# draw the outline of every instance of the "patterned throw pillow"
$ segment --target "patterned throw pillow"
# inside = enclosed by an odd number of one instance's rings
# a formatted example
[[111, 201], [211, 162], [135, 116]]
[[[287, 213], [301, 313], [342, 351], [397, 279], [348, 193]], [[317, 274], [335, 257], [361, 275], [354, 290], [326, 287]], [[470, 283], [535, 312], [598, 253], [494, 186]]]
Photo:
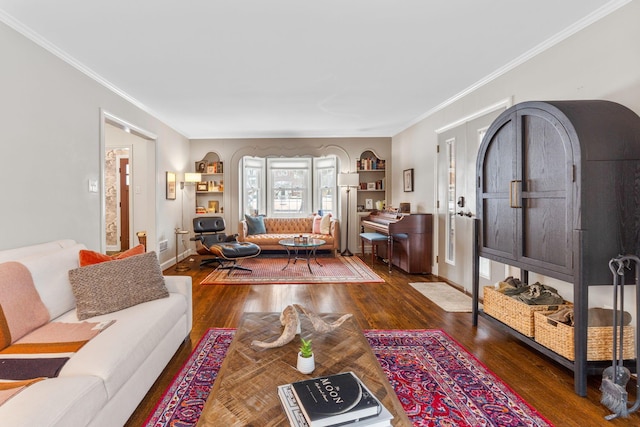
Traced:
[[69, 271], [69, 278], [76, 301], [77, 315], [79, 320], [84, 320], [88, 318], [117, 311], [145, 302], [170, 296], [169, 295], [155, 251], [126, 258], [82, 267]]
[[114, 260], [123, 259], [128, 257], [145, 253], [145, 246], [141, 244], [118, 254], [111, 256], [99, 253], [94, 251], [83, 249], [79, 251], [79, 263], [80, 267], [91, 265]]
[[261, 216], [251, 216], [245, 214], [245, 219], [247, 223], [248, 232], [247, 234], [249, 235], [266, 234], [266, 230], [264, 222], [264, 216], [260, 215]]

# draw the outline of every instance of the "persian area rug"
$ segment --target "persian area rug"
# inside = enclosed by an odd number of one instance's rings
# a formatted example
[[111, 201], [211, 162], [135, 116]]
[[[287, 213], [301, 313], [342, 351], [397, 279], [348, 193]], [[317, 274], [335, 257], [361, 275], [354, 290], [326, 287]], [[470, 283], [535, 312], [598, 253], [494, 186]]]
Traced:
[[472, 312], [472, 301], [471, 297], [444, 282], [419, 282], [417, 283], [410, 283], [410, 285], [445, 311], [450, 312]]
[[200, 285], [258, 284], [308, 284], [331, 283], [384, 283], [383, 279], [374, 272], [361, 260], [357, 256], [347, 257], [339, 256], [335, 257], [318, 257], [319, 266], [312, 258], [310, 264], [312, 272], [310, 272], [305, 260], [299, 260], [293, 265], [293, 261], [283, 270], [287, 262], [287, 258], [258, 257], [242, 260], [238, 263], [253, 270], [251, 272], [247, 271], [237, 270], [228, 275], [228, 270], [215, 270], [202, 281]]
[[[414, 426], [513, 426], [546, 427], [552, 425], [451, 337], [439, 330], [368, 330], [364, 333], [406, 412]], [[234, 334], [235, 330], [211, 328], [204, 336], [182, 369], [176, 376], [145, 424], [146, 427], [192, 426], [196, 424]]]

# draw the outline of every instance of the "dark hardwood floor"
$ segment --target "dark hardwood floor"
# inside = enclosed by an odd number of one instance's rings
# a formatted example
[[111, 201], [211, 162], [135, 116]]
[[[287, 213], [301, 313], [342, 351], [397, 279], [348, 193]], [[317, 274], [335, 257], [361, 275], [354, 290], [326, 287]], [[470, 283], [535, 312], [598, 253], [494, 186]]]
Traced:
[[[599, 403], [601, 396], [599, 389], [601, 377], [595, 376], [589, 378], [587, 398], [579, 397], [573, 392], [573, 373], [500, 331], [480, 317], [478, 328], [471, 326], [471, 313], [446, 313], [407, 284], [422, 281], [444, 281], [436, 276], [407, 275], [396, 269], [389, 275], [385, 264], [376, 263], [375, 271], [386, 280], [386, 284], [259, 285], [234, 285], [200, 286], [199, 282], [210, 272], [210, 268], [199, 269], [197, 260], [191, 264], [191, 270], [183, 274], [191, 275], [193, 279], [193, 328], [189, 339], [182, 345], [126, 425], [131, 427], [143, 424], [168, 386], [206, 330], [212, 327], [236, 327], [242, 312], [280, 312], [287, 304], [300, 303], [318, 312], [333, 312], [352, 313], [362, 329], [441, 329], [454, 338], [532, 406], [556, 426], [640, 426], [640, 414], [634, 413], [630, 418], [605, 421], [608, 410]], [[626, 387], [630, 392], [636, 390], [633, 379]], [[164, 274], [176, 274], [171, 267]], [[631, 398], [635, 399], [635, 393], [631, 393]]]

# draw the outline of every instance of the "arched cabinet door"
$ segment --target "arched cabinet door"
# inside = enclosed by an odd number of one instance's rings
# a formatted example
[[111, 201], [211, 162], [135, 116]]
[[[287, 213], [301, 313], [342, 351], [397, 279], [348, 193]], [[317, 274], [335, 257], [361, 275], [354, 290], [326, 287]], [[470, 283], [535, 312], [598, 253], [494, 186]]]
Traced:
[[520, 109], [517, 113], [517, 148], [519, 152], [517, 158], [519, 176], [514, 185], [514, 198], [520, 207], [515, 209], [519, 217], [516, 223], [519, 228], [516, 234], [522, 237], [518, 246], [518, 259], [526, 264], [566, 274], [572, 274], [573, 268], [572, 255], [573, 205], [574, 179], [573, 144], [579, 143], [554, 114], [548, 111], [532, 107]]
[[515, 261], [530, 269], [571, 275], [573, 267], [572, 248], [574, 173], [571, 136], [559, 119], [549, 111], [533, 107], [519, 109], [513, 108], [506, 111], [494, 122], [487, 132], [480, 148], [477, 165], [478, 177], [478, 217], [482, 219], [479, 255], [508, 263]]
[[482, 218], [479, 251], [482, 256], [488, 257], [501, 261], [516, 260], [518, 256], [517, 218], [516, 212], [513, 207], [512, 183], [518, 179], [517, 164], [516, 130], [517, 126], [515, 110], [504, 113], [494, 121], [486, 133], [480, 147], [477, 162], [477, 217]]

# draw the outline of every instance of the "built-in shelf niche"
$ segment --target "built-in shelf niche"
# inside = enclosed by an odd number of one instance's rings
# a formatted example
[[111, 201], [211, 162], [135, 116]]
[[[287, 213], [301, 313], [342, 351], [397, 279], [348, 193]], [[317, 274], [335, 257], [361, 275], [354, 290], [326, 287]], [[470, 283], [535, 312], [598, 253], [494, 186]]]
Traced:
[[356, 170], [359, 175], [359, 181], [360, 185], [357, 189], [357, 210], [360, 212], [367, 212], [376, 209], [382, 209], [386, 202], [386, 190], [387, 186], [386, 179], [386, 160], [380, 158], [371, 150], [363, 151], [356, 161]]
[[224, 190], [224, 164], [219, 155], [214, 152], [209, 152], [200, 160], [195, 162], [195, 171], [201, 174], [201, 181], [196, 184], [196, 194], [195, 213], [199, 215], [222, 215], [224, 212], [223, 200]]

